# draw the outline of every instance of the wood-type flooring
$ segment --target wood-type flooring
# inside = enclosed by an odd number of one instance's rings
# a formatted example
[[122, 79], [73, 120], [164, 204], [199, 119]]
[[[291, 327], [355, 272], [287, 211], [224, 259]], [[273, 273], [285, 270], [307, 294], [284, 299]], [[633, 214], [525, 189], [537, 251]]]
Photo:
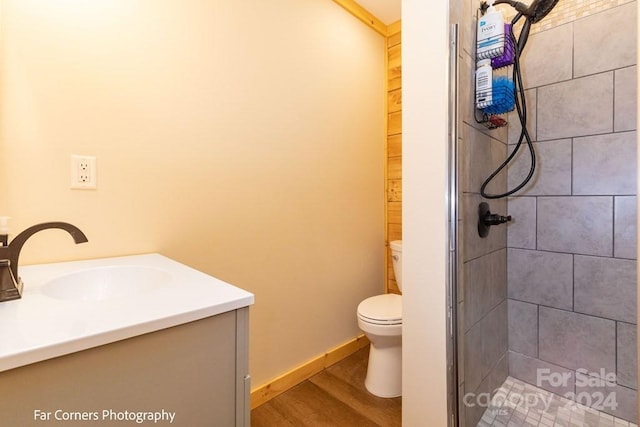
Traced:
[[401, 397], [388, 399], [376, 397], [368, 392], [364, 385], [368, 359], [368, 347], [366, 347], [255, 409], [251, 413], [251, 427], [308, 427], [325, 426], [348, 427], [354, 426], [363, 427], [388, 427], [401, 426]]

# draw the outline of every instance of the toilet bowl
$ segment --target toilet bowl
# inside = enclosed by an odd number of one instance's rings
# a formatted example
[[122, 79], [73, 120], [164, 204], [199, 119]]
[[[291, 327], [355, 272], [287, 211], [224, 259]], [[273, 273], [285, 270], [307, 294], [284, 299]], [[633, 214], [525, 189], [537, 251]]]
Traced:
[[[360, 303], [357, 310], [358, 326], [365, 334], [370, 342], [369, 360], [365, 382], [365, 386], [369, 392], [377, 396], [387, 398], [401, 396], [402, 392], [402, 296], [394, 294], [385, 294], [371, 297], [366, 299]], [[402, 241], [392, 241], [390, 244], [392, 252], [393, 266], [398, 287], [401, 291], [401, 275]]]

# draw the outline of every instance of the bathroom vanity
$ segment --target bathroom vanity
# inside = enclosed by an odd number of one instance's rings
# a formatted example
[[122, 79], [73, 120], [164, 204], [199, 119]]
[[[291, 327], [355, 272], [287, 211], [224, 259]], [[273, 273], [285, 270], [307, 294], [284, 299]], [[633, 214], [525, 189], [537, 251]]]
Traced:
[[254, 300], [252, 294], [157, 254], [21, 267], [21, 275], [25, 284], [22, 299], [0, 303], [0, 415], [3, 425], [29, 426], [54, 425], [124, 425], [249, 426], [248, 311]]

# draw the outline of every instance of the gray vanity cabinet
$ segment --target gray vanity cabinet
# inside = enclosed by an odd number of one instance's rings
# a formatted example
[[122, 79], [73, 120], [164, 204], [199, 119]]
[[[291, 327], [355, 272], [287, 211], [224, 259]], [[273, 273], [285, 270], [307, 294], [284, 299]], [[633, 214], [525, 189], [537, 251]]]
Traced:
[[[248, 357], [248, 308], [242, 308], [211, 317], [13, 369], [0, 373], [0, 424], [10, 426], [33, 426], [60, 425], [96, 426], [123, 425], [123, 421], [114, 418], [149, 412], [164, 414], [175, 413], [174, 423], [146, 421], [137, 425], [207, 426], [226, 427], [250, 425]], [[85, 421], [72, 421], [71, 417], [85, 417]]]

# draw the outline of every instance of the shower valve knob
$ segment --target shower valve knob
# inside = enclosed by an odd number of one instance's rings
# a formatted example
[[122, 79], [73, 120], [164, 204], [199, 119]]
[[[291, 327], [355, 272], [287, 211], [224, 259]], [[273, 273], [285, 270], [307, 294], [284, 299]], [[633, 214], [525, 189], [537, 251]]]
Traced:
[[484, 218], [484, 223], [487, 225], [497, 225], [511, 221], [511, 216], [503, 216], [496, 214], [487, 214]]
[[478, 225], [478, 232], [481, 237], [486, 237], [489, 233], [489, 228], [492, 226], [502, 224], [511, 221], [512, 219], [511, 215], [504, 216], [497, 214], [492, 214], [489, 207], [488, 203], [484, 202], [479, 205], [478, 214], [479, 212]]

